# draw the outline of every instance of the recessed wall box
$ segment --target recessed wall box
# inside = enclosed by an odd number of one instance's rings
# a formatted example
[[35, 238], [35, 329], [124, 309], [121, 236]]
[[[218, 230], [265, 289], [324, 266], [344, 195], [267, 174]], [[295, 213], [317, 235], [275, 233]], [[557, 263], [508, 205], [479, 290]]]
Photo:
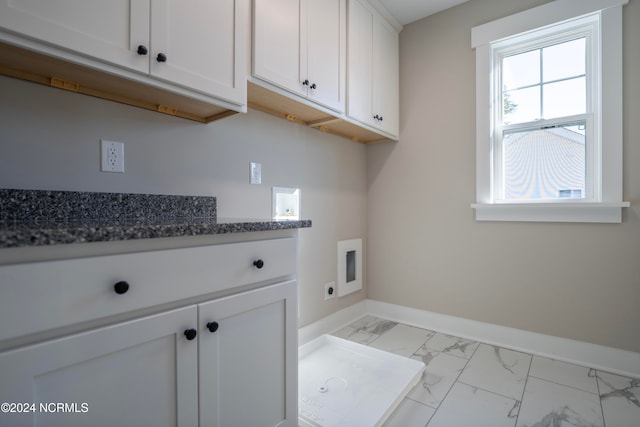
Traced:
[[362, 239], [354, 239], [338, 242], [338, 282], [337, 286], [338, 292], [338, 298], [362, 289]]
[[297, 220], [301, 219], [300, 212], [300, 194], [301, 192], [299, 188], [273, 187], [272, 190], [272, 218], [278, 220]]

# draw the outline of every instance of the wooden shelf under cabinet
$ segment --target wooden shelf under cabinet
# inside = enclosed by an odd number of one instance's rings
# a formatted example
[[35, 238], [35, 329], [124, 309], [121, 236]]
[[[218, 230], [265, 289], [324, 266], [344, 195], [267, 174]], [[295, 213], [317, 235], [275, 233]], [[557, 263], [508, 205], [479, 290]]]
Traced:
[[188, 119], [204, 123], [208, 123], [237, 113], [228, 109], [166, 90], [111, 74], [4, 43], [0, 43], [0, 74], [100, 98]]
[[[230, 116], [238, 112], [160, 88], [81, 65], [4, 43], [0, 43], [0, 74], [49, 86], [113, 101], [204, 123], [209, 123]], [[248, 107], [325, 132], [357, 142], [366, 144], [393, 140], [383, 134], [374, 131], [337, 113], [330, 113], [298, 100], [291, 96], [287, 96], [248, 81]]]
[[257, 110], [291, 121], [364, 144], [388, 141], [392, 139], [370, 130], [335, 113], [334, 115], [296, 100], [293, 96], [286, 96], [275, 91], [263, 87], [250, 81], [248, 85], [248, 107]]

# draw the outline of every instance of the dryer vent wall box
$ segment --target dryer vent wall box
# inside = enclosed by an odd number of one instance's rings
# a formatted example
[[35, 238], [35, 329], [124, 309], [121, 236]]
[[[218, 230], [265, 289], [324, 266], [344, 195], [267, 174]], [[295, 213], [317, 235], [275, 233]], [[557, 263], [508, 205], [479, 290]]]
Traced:
[[338, 242], [338, 297], [344, 296], [362, 289], [362, 239], [354, 239]]

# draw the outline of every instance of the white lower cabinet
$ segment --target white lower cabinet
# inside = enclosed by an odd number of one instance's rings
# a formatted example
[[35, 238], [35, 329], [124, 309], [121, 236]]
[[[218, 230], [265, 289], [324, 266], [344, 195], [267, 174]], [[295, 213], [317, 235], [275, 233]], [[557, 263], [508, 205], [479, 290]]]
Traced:
[[143, 426], [156, 427], [187, 426], [236, 427], [297, 426], [297, 374], [296, 281], [289, 281], [226, 297], [6, 352], [0, 354], [0, 401], [15, 403], [15, 412], [0, 413], [0, 426]]
[[[58, 339], [0, 354], [0, 401], [15, 404], [14, 412], [0, 414], [0, 425], [61, 427], [86, 426], [197, 426], [197, 362], [198, 354], [197, 341], [188, 341], [183, 332], [196, 326], [197, 307], [189, 307], [160, 314]], [[58, 404], [70, 406], [60, 410]]]
[[[297, 426], [297, 283], [295, 279], [295, 239], [268, 240], [98, 258], [0, 266], [0, 310], [5, 311], [18, 302], [22, 308], [16, 310], [0, 324], [1, 337], [0, 368], [0, 426], [55, 426], [244, 427]], [[111, 311], [100, 311], [101, 315], [124, 316], [119, 307], [129, 297], [135, 300], [127, 320], [103, 320], [99, 326], [73, 333], [50, 330], [46, 320], [52, 303], [55, 311], [67, 310], [70, 319], [81, 319], [72, 308], [95, 303], [96, 299], [114, 299]], [[166, 283], [157, 277], [155, 288], [136, 277], [126, 266], [128, 257], [142, 270], [150, 272], [149, 264], [138, 261], [156, 259], [159, 270], [181, 270], [185, 280], [179, 283], [186, 295], [183, 306], [179, 300], [169, 301], [169, 292], [162, 301], [165, 308], [141, 304], [146, 299], [158, 303], [151, 296], [175, 284], [177, 278], [171, 275]], [[47, 335], [12, 347], [8, 343], [17, 338], [8, 330], [35, 315], [38, 310], [45, 313], [27, 330]], [[64, 308], [53, 297], [39, 298], [34, 280], [44, 288], [57, 285], [61, 300], [65, 294], [70, 303]], [[129, 279], [131, 284], [121, 293], [109, 284], [107, 271]], [[13, 296], [18, 286], [34, 286], [31, 302]], [[101, 260], [110, 268], [81, 270], [80, 264], [93, 265]], [[237, 291], [216, 287], [218, 282], [238, 287]], [[43, 279], [43, 271], [49, 271], [52, 280]], [[31, 268], [38, 273], [33, 276], [26, 273]], [[74, 326], [62, 320], [60, 325]], [[201, 288], [201, 296], [193, 295]]]
[[200, 425], [214, 427], [297, 426], [297, 314], [297, 288], [295, 282], [287, 282], [239, 295], [204, 303], [199, 305], [199, 325], [201, 332], [199, 336], [199, 395]]

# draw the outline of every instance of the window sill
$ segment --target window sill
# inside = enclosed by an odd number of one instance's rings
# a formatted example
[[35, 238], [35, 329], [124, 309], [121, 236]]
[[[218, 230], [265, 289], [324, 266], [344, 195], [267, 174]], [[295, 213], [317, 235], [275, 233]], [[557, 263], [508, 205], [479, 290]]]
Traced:
[[613, 203], [607, 202], [598, 203], [576, 202], [563, 202], [561, 203], [535, 203], [499, 204], [475, 203], [470, 206], [475, 209], [476, 221], [508, 221], [531, 222], [566, 222], [589, 223], [622, 223], [622, 208], [630, 207], [630, 202], [617, 202]]

